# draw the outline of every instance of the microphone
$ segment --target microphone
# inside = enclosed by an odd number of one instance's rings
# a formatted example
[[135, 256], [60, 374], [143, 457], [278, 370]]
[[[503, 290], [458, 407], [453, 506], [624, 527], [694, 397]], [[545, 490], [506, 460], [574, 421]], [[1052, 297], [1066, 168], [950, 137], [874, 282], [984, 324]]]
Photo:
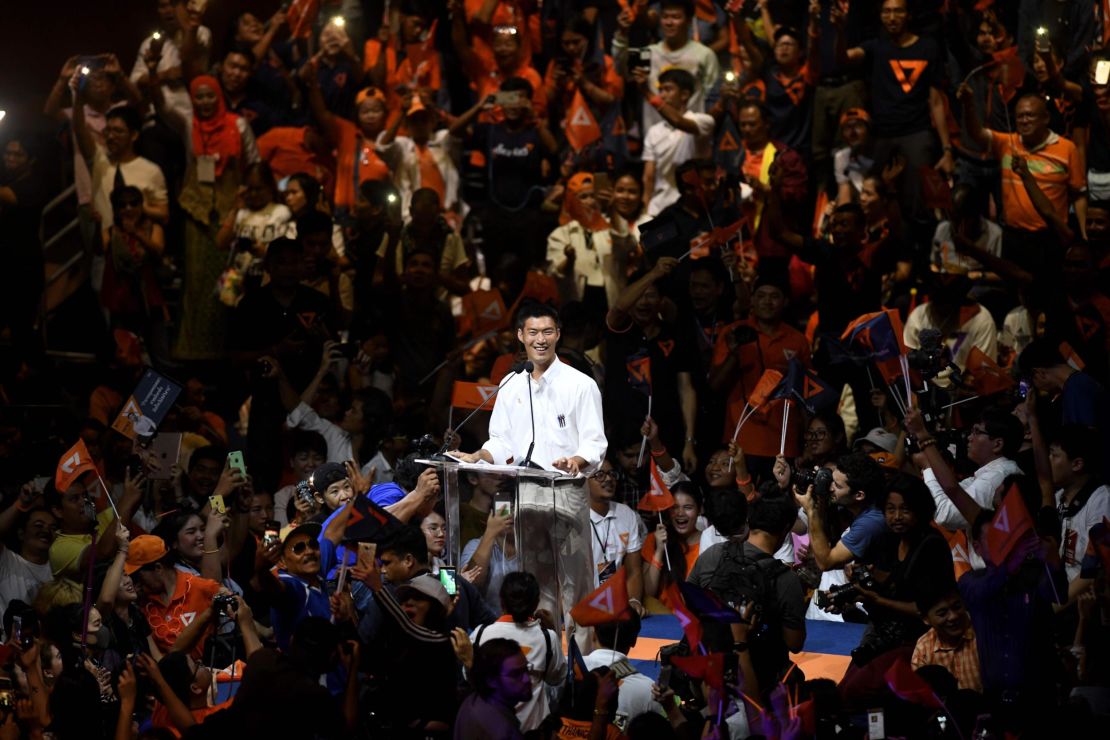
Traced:
[[524, 460], [521, 464], [522, 467], [531, 467], [533, 464], [531, 460], [535, 444], [535, 425], [532, 392], [531, 374], [534, 369], [534, 364], [531, 360], [523, 363], [525, 371], [527, 375], [530, 418], [531, 424], [531, 441], [526, 455]]
[[445, 442], [436, 455], [441, 456], [447, 451], [452, 436], [462, 429], [472, 417], [487, 406], [497, 395], [504, 386], [514, 377], [522, 372], [531, 372], [533, 365], [530, 361], [526, 362], [515, 363], [511, 366], [510, 370], [502, 380], [495, 391], [467, 416], [463, 420], [455, 429], [448, 429]]

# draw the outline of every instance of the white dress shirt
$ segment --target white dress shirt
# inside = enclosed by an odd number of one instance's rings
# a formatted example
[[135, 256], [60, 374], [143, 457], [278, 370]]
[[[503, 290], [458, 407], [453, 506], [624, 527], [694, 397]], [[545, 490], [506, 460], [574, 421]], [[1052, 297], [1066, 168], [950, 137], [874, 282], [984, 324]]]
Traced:
[[[997, 458], [977, 469], [972, 477], [967, 478], [960, 482], [961, 486], [975, 502], [985, 509], [994, 509], [993, 499], [995, 492], [1007, 476], [1022, 473], [1015, 462], [1007, 458]], [[972, 569], [981, 569], [986, 567], [986, 563], [975, 550], [969, 524], [944, 492], [930, 467], [923, 471], [923, 479], [933, 496], [937, 508], [934, 520], [941, 526], [951, 530], [966, 530], [970, 546], [968, 555], [969, 563]]]
[[[547, 470], [554, 470], [552, 463], [560, 458], [579, 456], [588, 464], [581, 472], [589, 473], [601, 463], [607, 447], [602, 418], [602, 403], [599, 388], [593, 379], [565, 364], [556, 357], [538, 381], [531, 382], [535, 424], [535, 446], [531, 461]], [[513, 377], [506, 381], [495, 402], [489, 425], [489, 439], [482, 447], [492, 456], [494, 464], [521, 464], [527, 455], [529, 445], [532, 440], [532, 416], [529, 411], [528, 382], [523, 372], [520, 377]]]

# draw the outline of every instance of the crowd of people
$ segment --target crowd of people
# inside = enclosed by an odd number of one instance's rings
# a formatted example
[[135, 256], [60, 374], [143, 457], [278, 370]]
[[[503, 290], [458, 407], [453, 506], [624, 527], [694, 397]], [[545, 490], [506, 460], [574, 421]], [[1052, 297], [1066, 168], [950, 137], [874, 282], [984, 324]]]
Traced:
[[[60, 67], [38, 127], [0, 122], [0, 242], [9, 263], [0, 276], [0, 490], [0, 738], [305, 737], [525, 739], [1094, 736], [1110, 714], [1110, 372], [1110, 5], [1100, 0], [312, 0], [239, 4], [228, 28], [213, 27], [205, 0], [150, 0], [148, 17], [115, 19], [153, 29], [137, 50], [90, 48], [63, 60], [46, 47], [33, 63]], [[589, 509], [591, 588], [620, 583], [619, 609], [588, 627], [546, 607], [554, 584], [524, 568], [507, 478], [475, 469], [457, 475], [462, 501], [445, 496], [443, 465], [416, 462], [447, 450], [463, 462], [540, 465], [581, 483]], [[75, 184], [83, 306], [98, 361], [83, 366], [44, 343], [43, 206]], [[867, 624], [841, 679], [807, 675], [797, 660], [813, 620]], [[658, 654], [659, 677], [642, 675], [631, 656], [642, 626], [673, 612], [686, 629]], [[138, 425], [133, 392], [151, 367], [181, 388], [155, 429]], [[488, 393], [522, 371], [533, 377], [493, 399]]]

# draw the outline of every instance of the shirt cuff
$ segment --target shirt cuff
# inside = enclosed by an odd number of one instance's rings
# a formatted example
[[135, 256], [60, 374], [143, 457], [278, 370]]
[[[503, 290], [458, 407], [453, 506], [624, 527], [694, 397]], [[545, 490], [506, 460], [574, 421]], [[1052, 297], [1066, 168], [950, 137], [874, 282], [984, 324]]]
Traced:
[[311, 407], [301, 401], [287, 416], [286, 421], [287, 426], [292, 427], [298, 427], [306, 418], [308, 414], [312, 413]]

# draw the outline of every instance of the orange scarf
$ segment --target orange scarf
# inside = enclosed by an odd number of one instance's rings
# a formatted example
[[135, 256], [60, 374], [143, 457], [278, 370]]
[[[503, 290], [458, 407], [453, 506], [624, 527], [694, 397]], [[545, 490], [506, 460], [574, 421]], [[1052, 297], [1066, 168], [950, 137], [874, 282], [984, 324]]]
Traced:
[[202, 119], [194, 114], [192, 122], [192, 143], [194, 155], [198, 157], [206, 155], [215, 157], [215, 174], [220, 177], [230, 162], [241, 158], [242, 142], [237, 123], [239, 116], [227, 111], [219, 81], [212, 77], [206, 75], [195, 78], [190, 84], [190, 96], [195, 107], [197, 90], [202, 86], [208, 86], [216, 95], [216, 110], [210, 118]]

